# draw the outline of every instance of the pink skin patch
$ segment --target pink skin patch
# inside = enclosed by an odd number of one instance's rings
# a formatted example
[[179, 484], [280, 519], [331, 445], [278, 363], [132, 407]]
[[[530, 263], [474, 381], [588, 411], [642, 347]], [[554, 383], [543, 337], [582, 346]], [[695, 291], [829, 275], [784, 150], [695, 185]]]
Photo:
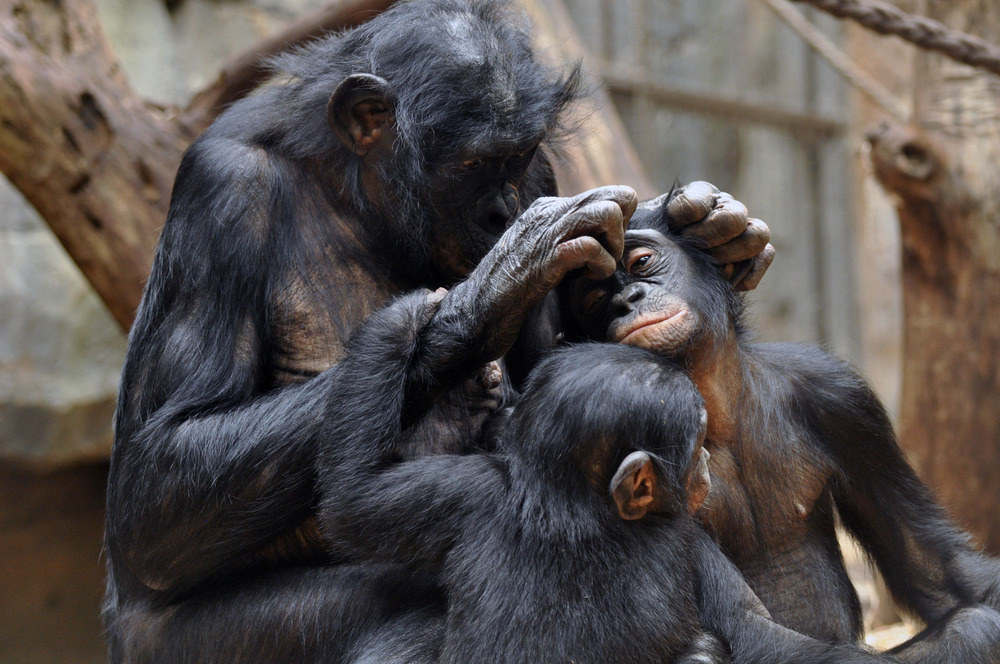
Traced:
[[640, 317], [626, 325], [616, 332], [614, 336], [616, 342], [641, 347], [653, 350], [668, 351], [676, 348], [687, 341], [695, 331], [696, 325], [695, 317], [686, 309], [681, 308]]

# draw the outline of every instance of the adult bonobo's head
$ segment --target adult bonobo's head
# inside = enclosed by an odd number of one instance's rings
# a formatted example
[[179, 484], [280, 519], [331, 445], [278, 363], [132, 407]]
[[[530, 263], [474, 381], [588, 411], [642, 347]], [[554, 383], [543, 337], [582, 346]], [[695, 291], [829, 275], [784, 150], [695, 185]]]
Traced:
[[511, 471], [531, 480], [518, 483], [528, 494], [527, 501], [554, 501], [556, 505], [595, 506], [603, 515], [617, 514], [625, 520], [640, 519], [648, 513], [673, 514], [695, 511], [708, 494], [707, 451], [703, 450], [706, 416], [701, 395], [679, 366], [644, 350], [611, 344], [578, 344], [552, 353], [535, 370], [497, 447], [511, 458]]
[[410, 271], [429, 264], [440, 278], [453, 279], [465, 276], [496, 241], [517, 213], [538, 196], [555, 193], [553, 172], [538, 147], [558, 132], [560, 115], [580, 91], [578, 71], [562, 77], [536, 62], [523, 18], [509, 14], [503, 2], [456, 0], [418, 0], [400, 3], [359, 28], [306, 48], [297, 54], [276, 60], [278, 67], [300, 80], [313, 79], [326, 94], [326, 117], [350, 197], [380, 243], [379, 249], [396, 252]]
[[642, 347], [677, 360], [690, 369], [706, 357], [715, 356], [723, 345], [735, 341], [742, 332], [743, 300], [725, 279], [719, 265], [694, 241], [676, 236], [669, 229], [664, 215], [665, 205], [657, 210], [641, 210], [633, 216], [626, 234], [623, 257], [615, 274], [607, 280], [593, 281], [581, 275], [566, 280], [561, 290], [562, 305], [569, 337], [605, 340]]

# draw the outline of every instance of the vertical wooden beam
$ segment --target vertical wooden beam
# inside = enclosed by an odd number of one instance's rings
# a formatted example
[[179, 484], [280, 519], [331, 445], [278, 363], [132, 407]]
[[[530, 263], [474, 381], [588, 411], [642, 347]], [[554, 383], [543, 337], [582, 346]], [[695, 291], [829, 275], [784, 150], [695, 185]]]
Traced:
[[[555, 165], [562, 195], [571, 195], [593, 187], [608, 184], [626, 184], [636, 189], [641, 198], [651, 198], [657, 194], [627, 134], [608, 94], [592, 75], [588, 74], [588, 81], [593, 91], [590, 101], [576, 110], [579, 130], [566, 147], [565, 159]], [[535, 40], [540, 53], [554, 63], [563, 63], [583, 60], [585, 72], [593, 70], [588, 67], [588, 53], [573, 26], [573, 22], [562, 0], [520, 0], [520, 4], [531, 17], [535, 25]]]

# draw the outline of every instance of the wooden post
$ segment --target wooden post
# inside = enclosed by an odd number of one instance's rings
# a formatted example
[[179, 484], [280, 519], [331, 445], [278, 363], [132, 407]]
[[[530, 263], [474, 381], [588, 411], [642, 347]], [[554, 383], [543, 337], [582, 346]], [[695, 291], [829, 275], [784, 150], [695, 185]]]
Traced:
[[[920, 472], [960, 522], [970, 528], [989, 550], [1000, 554], [1000, 354], [1000, 169], [1000, 78], [933, 55], [921, 55], [917, 79], [916, 128], [888, 127], [873, 135], [872, 161], [879, 181], [898, 198], [903, 260], [904, 353], [900, 427], [901, 441]], [[1000, 7], [992, 0], [954, 0], [948, 3], [928, 3], [928, 15], [957, 29], [968, 31], [993, 41], [1000, 41]]]

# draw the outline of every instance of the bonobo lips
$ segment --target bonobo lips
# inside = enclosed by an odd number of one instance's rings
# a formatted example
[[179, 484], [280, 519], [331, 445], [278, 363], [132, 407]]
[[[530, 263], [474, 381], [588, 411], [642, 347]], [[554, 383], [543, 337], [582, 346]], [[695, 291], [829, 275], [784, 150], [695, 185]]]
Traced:
[[614, 333], [614, 341], [625, 344], [647, 348], [664, 350], [671, 349], [687, 340], [693, 330], [692, 316], [688, 310], [683, 308], [675, 308], [662, 312], [641, 316], [626, 324]]

